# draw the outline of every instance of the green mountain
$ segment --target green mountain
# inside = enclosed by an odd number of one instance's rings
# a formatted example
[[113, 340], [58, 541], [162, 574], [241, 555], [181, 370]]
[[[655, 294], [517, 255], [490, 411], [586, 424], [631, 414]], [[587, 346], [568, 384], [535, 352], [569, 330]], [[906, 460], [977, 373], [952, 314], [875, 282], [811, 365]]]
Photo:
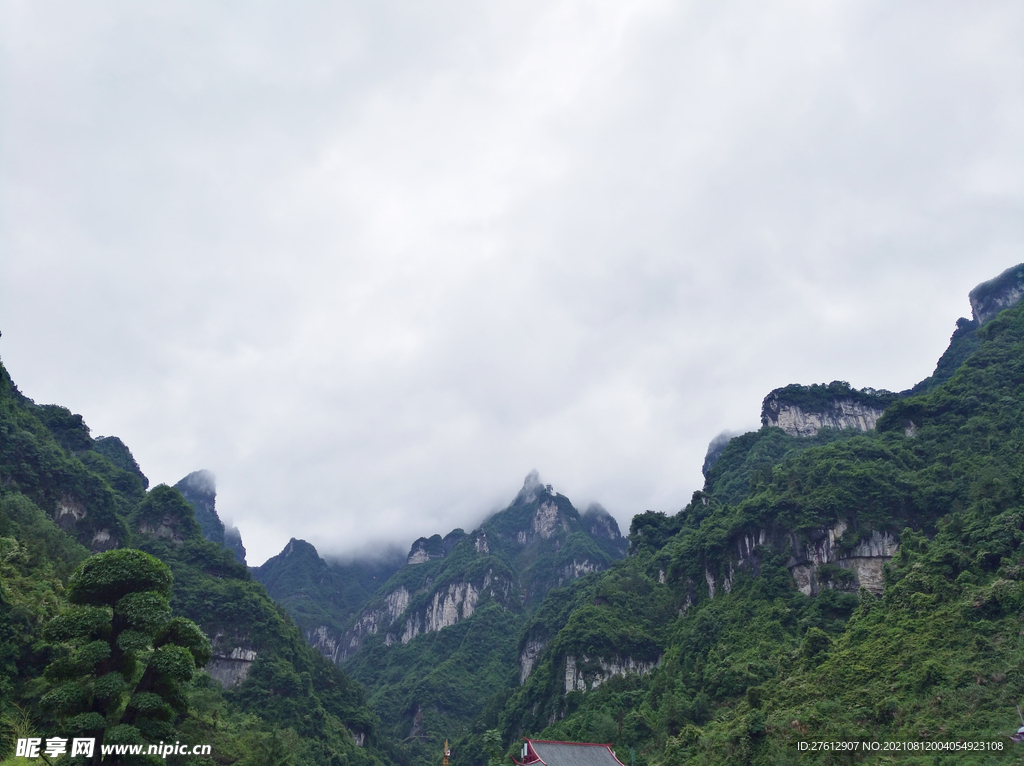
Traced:
[[201, 470], [190, 473], [174, 486], [193, 508], [197, 521], [200, 525], [203, 537], [207, 540], [224, 546], [232, 551], [237, 561], [245, 565], [246, 552], [238, 529], [233, 526], [225, 526], [216, 511], [216, 487], [214, 475], [208, 470]]
[[[629, 557], [608, 572], [551, 593], [519, 634], [522, 680], [496, 719], [507, 745], [523, 734], [542, 738], [610, 742], [642, 764], [933, 763], [1019, 763], [1024, 753], [1009, 737], [1021, 724], [1017, 708], [1024, 692], [1024, 352], [1024, 265], [971, 292], [974, 320], [961, 320], [933, 376], [908, 392], [857, 391], [844, 383], [780, 388], [765, 398], [761, 429], [712, 447], [704, 488], [675, 516], [649, 512], [633, 518]], [[799, 750], [800, 742], [846, 742], [854, 750]]]
[[279, 555], [267, 560], [262, 566], [251, 569], [254, 578], [265, 585], [269, 594], [295, 621], [311, 644], [322, 646], [329, 636], [340, 634], [355, 615], [373, 595], [406, 562], [406, 557], [397, 551], [385, 551], [380, 558], [326, 562], [310, 543], [292, 538]]
[[409, 744], [414, 757], [426, 757], [421, 744], [438, 748], [444, 740], [468, 729], [486, 704], [495, 704], [519, 676], [516, 637], [525, 620], [544, 600], [549, 591], [609, 567], [624, 556], [627, 545], [611, 515], [596, 505], [581, 514], [567, 498], [542, 483], [533, 471], [512, 503], [469, 534], [460, 529], [415, 541], [402, 564], [355, 562], [346, 568], [325, 563], [307, 542], [291, 540], [282, 553], [253, 572], [302, 628], [310, 643], [364, 684], [390, 738]]
[[[140, 730], [124, 725], [108, 727], [117, 720], [155, 720], [147, 730], [185, 742], [211, 744], [211, 758], [168, 756], [166, 763], [214, 764], [301, 763], [382, 765], [390, 760], [388, 744], [379, 738], [379, 725], [359, 685], [309, 647], [290, 618], [277, 607], [230, 550], [205, 538], [196, 511], [178, 490], [162, 485], [151, 489], [127, 447], [115, 437], [93, 439], [82, 417], [56, 405], [37, 405], [18, 391], [4, 367], [0, 364], [0, 763], [44, 763], [14, 756], [16, 738], [64, 736], [77, 731], [104, 730], [104, 716], [93, 712], [69, 719], [64, 711], [107, 710], [107, 742], [134, 742]], [[117, 602], [112, 613], [99, 601], [82, 602], [84, 576], [73, 573], [95, 553], [133, 547], [157, 557], [174, 577], [158, 576], [159, 590]], [[129, 697], [133, 685], [155, 676], [90, 675], [114, 649], [160, 668], [187, 684], [157, 686]], [[182, 658], [163, 643], [186, 640], [165, 633], [189, 625], [177, 618], [190, 618], [208, 635], [189, 638], [206, 671], [197, 675], [172, 663]], [[117, 638], [113, 650], [102, 638], [112, 614]], [[169, 611], [141, 612], [141, 603], [158, 605], [170, 594]], [[99, 641], [78, 647], [76, 635], [99, 635]], [[119, 592], [116, 581], [105, 582], [97, 592]], [[119, 762], [152, 763], [152, 759], [140, 757]], [[122, 585], [130, 591], [136, 584], [126, 580]]]
[[[785, 386], [765, 396], [760, 430], [713, 441], [704, 465], [705, 485], [678, 514], [648, 511], [633, 517], [627, 551], [613, 520], [597, 506], [581, 513], [532, 473], [513, 502], [470, 533], [460, 530], [415, 541], [404, 560], [325, 562], [309, 544], [296, 540], [252, 574], [238, 560], [216, 511], [212, 478], [197, 471], [178, 485], [151, 488], [127, 447], [115, 437], [93, 438], [81, 417], [57, 405], [35, 405], [0, 368], [0, 764], [32, 762], [10, 756], [15, 737], [65, 732], [78, 694], [102, 698], [113, 715], [162, 717], [182, 741], [212, 743], [214, 760], [170, 756], [167, 762], [378, 764], [438, 759], [445, 738], [453, 743], [452, 766], [478, 766], [521, 737], [609, 742], [638, 766], [698, 764], [1020, 763], [1024, 746], [1012, 742], [1024, 693], [1024, 268], [1022, 264], [971, 291], [972, 319], [961, 319], [932, 375], [903, 393], [854, 388], [845, 383]], [[210, 639], [210, 656], [196, 636], [125, 630], [124, 619], [150, 619], [118, 606], [103, 619], [123, 620], [111, 641], [145, 657], [210, 657], [205, 672], [156, 698], [142, 693], [111, 707], [112, 682], [92, 677], [87, 652], [113, 651], [102, 641], [77, 647], [67, 626], [104, 616], [83, 602], [80, 565], [96, 554], [126, 547], [153, 554], [173, 573], [173, 591], [161, 579], [150, 600], [170, 592], [170, 614], [196, 622]]]

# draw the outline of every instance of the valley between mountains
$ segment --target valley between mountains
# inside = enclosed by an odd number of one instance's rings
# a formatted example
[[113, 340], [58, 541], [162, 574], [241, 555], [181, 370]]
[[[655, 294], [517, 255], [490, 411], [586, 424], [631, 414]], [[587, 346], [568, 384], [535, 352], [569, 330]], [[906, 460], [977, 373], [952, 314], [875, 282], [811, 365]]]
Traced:
[[[248, 568], [241, 533], [218, 518], [213, 474], [198, 470], [173, 486], [152, 487], [127, 446], [116, 437], [94, 438], [81, 416], [57, 405], [37, 405], [0, 366], [0, 619], [1, 764], [27, 764], [12, 751], [17, 738], [89, 731], [110, 741], [148, 742], [167, 737], [212, 744], [212, 756], [169, 756], [163, 763], [438, 765], [446, 739], [452, 746], [452, 766], [498, 766], [524, 737], [612, 743], [623, 763], [657, 766], [684, 764], [1019, 763], [1024, 749], [1012, 741], [1024, 690], [1024, 290], [1024, 263], [971, 290], [972, 319], [961, 318], [933, 373], [905, 392], [857, 389], [844, 382], [787, 386], [767, 393], [760, 430], [712, 442], [704, 466], [705, 484], [680, 511], [639, 511], [624, 534], [598, 504], [579, 510], [534, 471], [508, 506], [472, 530], [454, 529], [412, 541], [408, 550], [341, 562], [323, 558], [309, 542], [293, 539], [261, 567]], [[170, 574], [166, 610], [147, 613], [122, 641], [125, 599], [83, 602], [82, 573], [127, 552], [140, 550]], [[994, 743], [985, 750], [952, 749], [799, 751], [805, 741]], [[174, 685], [144, 687], [170, 646], [192, 654]], [[140, 665], [111, 666], [120, 651]]]

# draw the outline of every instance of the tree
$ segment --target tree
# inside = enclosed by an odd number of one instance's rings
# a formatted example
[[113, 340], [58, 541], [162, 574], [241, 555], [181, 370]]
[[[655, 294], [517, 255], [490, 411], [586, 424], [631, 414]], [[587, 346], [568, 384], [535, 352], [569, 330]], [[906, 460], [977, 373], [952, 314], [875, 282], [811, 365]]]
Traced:
[[114, 763], [114, 756], [102, 757], [101, 744], [137, 744], [174, 740], [173, 718], [185, 712], [187, 703], [181, 686], [212, 657], [210, 642], [194, 621], [172, 617], [169, 602], [172, 590], [172, 576], [168, 567], [150, 554], [131, 549], [118, 549], [88, 559], [70, 576], [68, 592], [70, 607], [47, 624], [46, 637], [60, 646], [59, 656], [45, 669], [53, 688], [41, 699], [41, 706], [53, 713], [67, 736], [96, 738], [92, 764]]
[[493, 729], [485, 732], [482, 738], [484, 751], [488, 754], [488, 766], [504, 766], [505, 762], [503, 756], [502, 740], [500, 731]]

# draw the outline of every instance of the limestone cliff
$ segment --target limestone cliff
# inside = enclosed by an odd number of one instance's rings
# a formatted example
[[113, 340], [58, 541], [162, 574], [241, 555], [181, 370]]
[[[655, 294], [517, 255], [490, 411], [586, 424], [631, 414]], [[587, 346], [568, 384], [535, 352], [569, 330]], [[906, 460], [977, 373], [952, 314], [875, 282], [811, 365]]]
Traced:
[[762, 425], [780, 428], [790, 435], [800, 437], [814, 436], [823, 428], [841, 429], [872, 430], [885, 409], [898, 396], [892, 392], [869, 389], [858, 390], [841, 381], [835, 381], [827, 385], [815, 385], [809, 386], [793, 385], [773, 390], [764, 398], [761, 415]]
[[466, 534], [462, 529], [455, 529], [443, 538], [438, 533], [430, 537], [421, 537], [412, 544], [407, 560], [407, 564], [412, 565], [420, 564], [445, 557]]
[[733, 540], [735, 554], [730, 556], [727, 571], [714, 573], [705, 568], [704, 578], [708, 597], [713, 598], [720, 593], [730, 593], [737, 570], [745, 569], [755, 574], [760, 570], [761, 552], [764, 546], [789, 552], [787, 566], [798, 588], [807, 595], [814, 595], [824, 588], [856, 592], [862, 587], [879, 596], [884, 588], [883, 567], [898, 552], [899, 542], [891, 533], [874, 530], [859, 534], [852, 530], [847, 521], [841, 520], [834, 525], [799, 535], [791, 531], [777, 528], [753, 530]]
[[631, 657], [593, 657], [584, 654], [577, 656], [568, 654], [565, 660], [564, 693], [575, 691], [585, 692], [594, 690], [610, 678], [629, 674], [642, 675], [649, 673], [660, 664], [660, 658], [655, 660], [638, 660]]
[[493, 599], [506, 608], [515, 609], [518, 605], [518, 595], [512, 574], [500, 560], [490, 560], [486, 532], [478, 530], [469, 536], [457, 529], [461, 556], [477, 565], [467, 569], [462, 566], [425, 568], [421, 566], [432, 560], [440, 564], [441, 555], [423, 562], [413, 554], [423, 550], [419, 540], [415, 543], [406, 568], [359, 612], [346, 629], [339, 634], [332, 633], [326, 626], [319, 626], [309, 638], [315, 647], [335, 662], [344, 662], [356, 653], [368, 637], [380, 634], [385, 645], [407, 644], [419, 635], [440, 631], [472, 616], [482, 596]]
[[258, 656], [258, 651], [252, 645], [248, 637], [234, 635], [229, 637], [222, 631], [218, 631], [211, 638], [213, 656], [204, 669], [225, 688], [232, 688], [241, 684], [248, 676], [252, 665]]
[[[407, 558], [398, 551], [391, 549], [381, 552], [377, 558], [359, 558], [342, 561], [328, 561], [320, 557], [314, 546], [305, 541], [292, 538], [281, 552], [250, 572], [265, 586], [273, 599], [283, 606], [303, 632], [307, 641], [323, 655], [335, 661], [345, 655], [341, 648], [345, 640], [346, 626], [360, 610], [364, 608], [372, 595], [395, 573]], [[371, 615], [350, 629], [362, 635], [376, 632], [381, 619], [393, 619], [399, 614], [391, 604], [391, 618], [386, 618], [379, 614]]]
[[85, 504], [73, 493], [64, 493], [58, 501], [54, 513], [54, 520], [61, 529], [75, 537], [93, 553], [98, 553], [120, 547], [122, 538], [118, 531], [118, 526], [102, 524], [89, 524], [89, 512]]
[[982, 325], [993, 318], [1001, 311], [1016, 305], [1024, 295], [1024, 264], [1019, 264], [1008, 269], [998, 276], [975, 287], [969, 294], [969, 298], [975, 322]]
[[[309, 642], [334, 662], [347, 662], [373, 636], [387, 646], [410, 644], [418, 636], [440, 631], [472, 617], [482, 599], [492, 600], [508, 611], [519, 613], [540, 601], [550, 589], [605, 568], [625, 554], [627, 544], [612, 516], [596, 503], [581, 515], [566, 498], [540, 482], [536, 472], [531, 472], [512, 504], [469, 534], [458, 528], [445, 536], [421, 537], [412, 543], [404, 566], [357, 611], [343, 628], [323, 622], [311, 623], [297, 616]], [[294, 549], [291, 542], [282, 555], [253, 573], [271, 589], [271, 580], [282, 581], [269, 570], [281, 566]], [[294, 595], [277, 588], [271, 591], [291, 612], [302, 608]]]

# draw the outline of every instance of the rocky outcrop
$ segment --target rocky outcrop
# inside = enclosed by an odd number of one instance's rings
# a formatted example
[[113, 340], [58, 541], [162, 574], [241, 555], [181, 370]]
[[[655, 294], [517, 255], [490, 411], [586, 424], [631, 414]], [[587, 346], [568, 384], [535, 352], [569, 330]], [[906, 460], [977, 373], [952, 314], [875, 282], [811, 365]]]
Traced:
[[474, 534], [474, 547], [476, 552], [480, 554], [488, 554], [491, 552], [486, 533], [482, 530], [477, 530]]
[[532, 522], [532, 531], [542, 539], [548, 539], [553, 536], [558, 528], [567, 526], [560, 518], [559, 510], [556, 504], [552, 502], [544, 502], [537, 509]]
[[872, 430], [888, 405], [899, 396], [889, 391], [869, 389], [855, 389], [844, 381], [834, 381], [826, 385], [792, 385], [771, 391], [763, 400], [761, 418], [763, 426], [781, 428], [791, 436], [800, 437], [814, 436], [823, 428], [841, 429]]
[[[407, 560], [407, 565], [413, 565], [422, 564], [437, 558], [443, 558], [443, 553], [440, 549], [435, 552], [431, 550], [430, 541], [428, 538], [420, 538], [414, 542], [410, 550]], [[436, 536], [439, 540], [441, 536]]]
[[424, 537], [419, 538], [412, 545], [407, 560], [407, 565], [414, 565], [426, 563], [432, 560], [443, 558], [448, 555], [458, 542], [466, 535], [462, 529], [455, 529], [443, 538], [436, 534], [428, 538]]
[[119, 546], [119, 540], [107, 529], [100, 529], [94, 533], [89, 546], [91, 552], [98, 553], [114, 549]]
[[833, 400], [827, 409], [819, 412], [805, 411], [798, 406], [782, 402], [774, 403], [766, 412], [767, 425], [781, 428], [792, 436], [814, 436], [823, 428], [843, 429], [852, 428], [863, 431], [873, 430], [885, 408], [873, 407], [846, 399]]
[[[557, 502], [552, 498], [542, 500], [535, 510], [527, 528], [520, 529], [516, 536], [516, 542], [521, 546], [528, 546], [536, 540], [549, 540], [559, 535], [570, 531], [570, 524], [561, 511]], [[545, 488], [541, 488], [540, 492], [546, 492]]]
[[186, 536], [179, 529], [180, 525], [178, 517], [171, 515], [165, 515], [160, 520], [155, 522], [149, 521], [144, 521], [139, 524], [138, 531], [142, 534], [152, 536], [158, 539], [163, 539], [174, 544], [180, 544], [184, 542]]
[[194, 509], [196, 521], [200, 524], [204, 538], [218, 544], [224, 544], [225, 528], [215, 509], [216, 497], [216, 483], [213, 473], [205, 469], [192, 472], [179, 481], [174, 486], [190, 504]]
[[1005, 271], [997, 277], [981, 284], [974, 288], [969, 294], [974, 320], [980, 325], [995, 317], [999, 312], [1015, 305], [1024, 297], [1024, 264], [1019, 264]]
[[[414, 594], [403, 585], [391, 591], [376, 605], [364, 609], [340, 639], [333, 638], [327, 630], [311, 632], [311, 642], [326, 656], [336, 662], [344, 662], [358, 650], [368, 636], [383, 632], [385, 645], [407, 644], [419, 635], [440, 631], [472, 616], [481, 597], [486, 594], [504, 604], [512, 598], [513, 588], [507, 577], [495, 575], [493, 569], [488, 569], [479, 580], [461, 580], [436, 587], [428, 582], [427, 587]], [[476, 546], [486, 537], [474, 536], [469, 542]]]
[[58, 502], [54, 514], [54, 521], [62, 530], [75, 537], [83, 544], [89, 548], [91, 553], [99, 553], [119, 547], [120, 541], [116, 533], [112, 529], [105, 527], [97, 529], [92, 525], [87, 508], [77, 497], [71, 494], [64, 494]]
[[224, 689], [230, 689], [242, 683], [247, 677], [253, 663], [257, 658], [258, 654], [257, 650], [248, 644], [248, 639], [236, 636], [229, 640], [223, 632], [217, 632], [211, 642], [213, 650], [212, 658], [205, 668], [209, 675], [218, 681]]
[[446, 590], [436, 591], [425, 610], [410, 615], [406, 620], [399, 641], [405, 645], [422, 633], [435, 632], [454, 625], [462, 619], [466, 619], [472, 616], [481, 592], [469, 582], [451, 583]]
[[546, 645], [546, 642], [534, 639], [526, 642], [519, 656], [520, 671], [520, 684], [524, 683], [530, 675]]
[[73, 496], [69, 494], [64, 494], [58, 503], [56, 511], [56, 519], [57, 523], [63, 530], [74, 526], [74, 524], [86, 517], [87, 513], [86, 509], [83, 503]]
[[580, 561], [574, 559], [569, 563], [562, 568], [557, 585], [561, 586], [588, 573], [600, 571], [603, 568], [597, 563], [587, 560]]
[[807, 595], [813, 595], [825, 588], [856, 592], [862, 587], [879, 596], [884, 588], [883, 566], [898, 552], [899, 541], [887, 532], [872, 531], [870, 535], [849, 544], [842, 538], [849, 528], [845, 521], [839, 521], [835, 526], [818, 530], [808, 536], [800, 537], [791, 532], [759, 530], [742, 535], [736, 541], [736, 557], [729, 562], [727, 572], [716, 574], [706, 568], [704, 574], [708, 597], [713, 599], [717, 594], [731, 592], [736, 572], [745, 569], [756, 574], [760, 569], [759, 547], [766, 545], [790, 552], [787, 566], [798, 588]]
[[250, 649], [236, 648], [227, 655], [214, 655], [206, 667], [206, 671], [225, 688], [232, 688], [242, 683], [248, 676], [252, 664], [257, 657], [257, 651]]
[[336, 633], [326, 626], [321, 625], [311, 630], [305, 631], [305, 637], [307, 642], [322, 655], [328, 658], [334, 658], [338, 656], [338, 651], [340, 644], [340, 638]]
[[353, 624], [340, 640], [332, 640], [332, 644], [323, 643], [334, 647], [331, 653], [326, 655], [335, 662], [343, 662], [358, 650], [366, 636], [375, 634], [383, 628], [388, 628], [405, 612], [409, 605], [411, 597], [405, 586], [399, 586], [385, 595], [382, 602], [378, 606], [369, 608], [361, 612]]
[[246, 564], [246, 550], [242, 540], [240, 532], [237, 527], [229, 524], [225, 526], [224, 546], [232, 551], [237, 561], [242, 564]]
[[576, 656], [569, 654], [566, 658], [564, 684], [565, 692], [579, 691], [584, 692], [596, 689], [604, 682], [613, 677], [629, 674], [647, 674], [660, 664], [661, 658], [654, 660], [639, 660], [631, 657], [593, 658], [584, 655]]
[[[872, 531], [871, 536], [861, 541], [845, 552], [837, 543], [847, 529], [847, 524], [841, 520], [836, 526], [828, 530], [816, 540], [798, 546], [795, 536], [791, 536], [791, 546], [795, 552], [787, 564], [799, 589], [807, 595], [812, 595], [825, 588], [855, 591], [862, 587], [879, 596], [884, 590], [883, 567], [899, 549], [899, 542], [887, 532]], [[832, 564], [851, 575], [836, 577], [833, 573], [821, 570], [823, 566]]]
[[625, 556], [628, 549], [628, 540], [622, 536], [617, 522], [607, 510], [598, 503], [592, 503], [580, 516], [580, 522], [586, 531], [606, 553], [611, 554], [615, 559]]

